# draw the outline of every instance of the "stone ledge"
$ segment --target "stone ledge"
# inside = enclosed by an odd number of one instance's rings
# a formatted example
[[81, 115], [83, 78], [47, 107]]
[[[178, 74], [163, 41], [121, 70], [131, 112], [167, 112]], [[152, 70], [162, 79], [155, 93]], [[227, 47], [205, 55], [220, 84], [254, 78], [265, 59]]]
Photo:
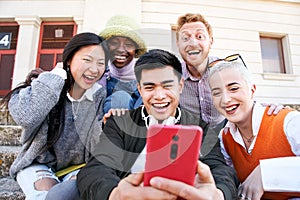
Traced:
[[8, 124], [12, 125], [16, 125], [16, 124], [7, 110], [0, 110], [0, 124], [3, 125], [10, 125]]
[[300, 103], [299, 105], [293, 104], [287, 104], [284, 106], [289, 106], [294, 109], [298, 111], [300, 111]]
[[21, 145], [20, 140], [22, 131], [22, 127], [21, 126], [9, 125], [0, 125], [0, 145], [13, 146], [19, 146]]
[[17, 182], [10, 177], [0, 177], [0, 200], [25, 200], [25, 196], [18, 184]]
[[17, 155], [21, 148], [20, 146], [0, 146], [0, 177], [5, 176], [9, 176], [9, 169], [11, 165], [15, 159]]

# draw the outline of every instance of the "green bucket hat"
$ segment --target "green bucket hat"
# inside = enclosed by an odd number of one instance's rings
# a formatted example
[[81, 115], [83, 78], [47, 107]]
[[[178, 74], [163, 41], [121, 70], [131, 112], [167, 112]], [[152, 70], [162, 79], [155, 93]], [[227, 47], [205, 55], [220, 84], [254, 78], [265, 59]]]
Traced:
[[105, 28], [99, 35], [105, 39], [108, 39], [115, 36], [127, 37], [134, 41], [138, 46], [137, 57], [138, 57], [143, 54], [147, 51], [146, 46], [144, 41], [138, 32], [140, 28], [136, 21], [134, 19], [124, 15], [116, 15], [111, 18], [108, 21]]

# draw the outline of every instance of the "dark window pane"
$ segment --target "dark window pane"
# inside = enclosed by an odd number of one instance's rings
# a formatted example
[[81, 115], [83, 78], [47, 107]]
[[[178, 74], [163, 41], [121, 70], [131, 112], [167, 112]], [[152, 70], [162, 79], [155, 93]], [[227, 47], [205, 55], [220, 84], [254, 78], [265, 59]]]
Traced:
[[73, 35], [74, 25], [44, 25], [42, 40], [42, 49], [63, 49], [67, 42], [71, 39]]
[[63, 61], [62, 58], [62, 54], [57, 54], [57, 58], [56, 63], [58, 62], [62, 62]]
[[53, 67], [54, 59], [54, 54], [41, 54], [40, 57], [40, 63], [39, 67], [44, 70], [48, 71], [52, 70], [54, 66]]
[[5, 55], [0, 55], [1, 56], [0, 71], [0, 90], [10, 90], [11, 88], [11, 84], [13, 72], [14, 62], [14, 54], [3, 54]]
[[281, 39], [279, 38], [271, 38], [261, 37], [260, 39], [263, 68], [264, 72], [275, 73], [286, 73], [283, 56], [282, 43]]

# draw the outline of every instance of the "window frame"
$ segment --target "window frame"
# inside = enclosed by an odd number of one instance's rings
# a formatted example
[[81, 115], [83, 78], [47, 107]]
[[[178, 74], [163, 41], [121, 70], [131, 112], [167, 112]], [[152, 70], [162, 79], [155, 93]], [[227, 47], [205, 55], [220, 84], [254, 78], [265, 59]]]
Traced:
[[[263, 73], [266, 74], [273, 74], [284, 75], [282, 74], [292, 75], [293, 73], [291, 62], [290, 54], [289, 45], [288, 35], [284, 34], [266, 33], [260, 33], [259, 36], [260, 46], [262, 65]], [[261, 38], [265, 38], [272, 39], [279, 41], [280, 45], [281, 56], [283, 60], [282, 62], [283, 66], [279, 66], [283, 68], [283, 71], [280, 70], [280, 72], [271, 72], [265, 71], [265, 70], [263, 62], [264, 59], [262, 53], [262, 49]]]
[[[53, 25], [73, 25], [73, 37], [77, 32], [77, 24], [73, 21], [43, 21], [41, 25], [39, 41], [37, 58], [36, 63], [36, 68], [39, 68], [40, 66], [41, 59], [41, 55], [53, 55], [53, 61], [52, 65], [53, 67], [56, 65], [57, 59], [59, 56], [60, 53], [62, 58], [63, 48], [56, 48], [46, 49], [42, 49], [43, 40], [44, 26]], [[47, 66], [43, 66], [46, 68], [47, 68]]]
[[[14, 70], [15, 60], [12, 64], [12, 66], [11, 71], [5, 70], [4, 71], [4, 76], [9, 78], [10, 86], [8, 90], [4, 89], [0, 89], [0, 97], [2, 97], [6, 95], [11, 89], [13, 76]], [[16, 51], [18, 43], [18, 33], [15, 39], [16, 47], [12, 49], [8, 49], [0, 50], [0, 64], [3, 57], [2, 55], [10, 55], [14, 56], [14, 60], [15, 59]], [[13, 27], [17, 27], [18, 31], [17, 32], [19, 32], [19, 26], [17, 22], [0, 22], [0, 26], [4, 26], [6, 27], [10, 26]], [[11, 77], [7, 77], [9, 76], [10, 73], [11, 75]], [[12, 35], [12, 39], [13, 41], [13, 37]]]

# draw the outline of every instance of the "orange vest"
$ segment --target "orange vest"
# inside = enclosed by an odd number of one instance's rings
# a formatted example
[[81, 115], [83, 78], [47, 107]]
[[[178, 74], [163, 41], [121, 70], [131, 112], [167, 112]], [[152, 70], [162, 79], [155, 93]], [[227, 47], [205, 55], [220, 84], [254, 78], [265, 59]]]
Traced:
[[[283, 126], [285, 117], [291, 110], [287, 109], [283, 109], [276, 115], [267, 116], [267, 110], [266, 108], [260, 127], [253, 150], [249, 155], [246, 149], [239, 144], [235, 142], [229, 130], [225, 135], [224, 131], [222, 135], [224, 145], [227, 152], [230, 156], [232, 160], [234, 166], [237, 172], [238, 178], [243, 183], [248, 176], [255, 168], [259, 164], [259, 160], [272, 158], [281, 157], [295, 156], [287, 139]], [[300, 197], [300, 193], [289, 193], [269, 192], [265, 192], [262, 199], [286, 199], [297, 196]]]

